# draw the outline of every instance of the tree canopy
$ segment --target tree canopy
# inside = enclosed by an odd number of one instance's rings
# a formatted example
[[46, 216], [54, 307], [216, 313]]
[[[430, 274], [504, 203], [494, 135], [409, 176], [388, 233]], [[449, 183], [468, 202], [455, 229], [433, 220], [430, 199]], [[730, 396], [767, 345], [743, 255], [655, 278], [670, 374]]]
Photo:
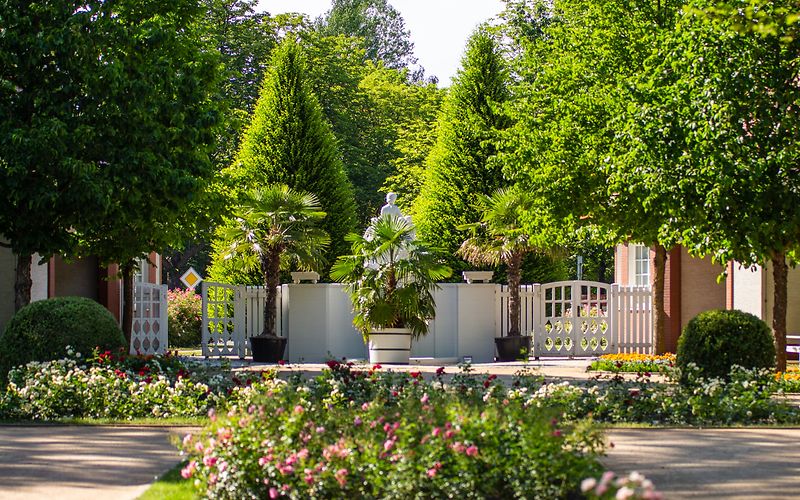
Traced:
[[413, 53], [414, 45], [410, 37], [410, 33], [405, 27], [405, 21], [397, 10], [386, 0], [333, 0], [331, 9], [318, 20], [320, 31], [327, 35], [345, 35], [358, 38], [363, 46], [365, 58], [375, 62], [382, 62], [387, 68], [398, 69], [408, 68], [417, 63]]

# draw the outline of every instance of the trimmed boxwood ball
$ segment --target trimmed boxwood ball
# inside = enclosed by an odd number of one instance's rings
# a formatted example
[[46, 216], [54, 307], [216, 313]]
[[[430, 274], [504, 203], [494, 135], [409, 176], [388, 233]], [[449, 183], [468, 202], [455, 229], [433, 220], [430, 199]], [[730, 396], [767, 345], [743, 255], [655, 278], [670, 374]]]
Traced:
[[683, 370], [690, 363], [696, 363], [705, 378], [718, 377], [727, 378], [733, 365], [738, 365], [748, 369], [757, 368], [774, 368], [776, 363], [776, 354], [771, 331], [765, 322], [751, 314], [736, 310], [710, 310], [699, 314], [688, 323], [678, 341], [676, 365]]
[[0, 379], [4, 379], [11, 368], [32, 361], [48, 361], [65, 357], [67, 346], [72, 346], [75, 351], [87, 356], [98, 346], [105, 349], [116, 350], [126, 345], [123, 334], [115, 319], [107, 309], [95, 301], [84, 297], [59, 297], [32, 303], [18, 311], [11, 320], [0, 337]]

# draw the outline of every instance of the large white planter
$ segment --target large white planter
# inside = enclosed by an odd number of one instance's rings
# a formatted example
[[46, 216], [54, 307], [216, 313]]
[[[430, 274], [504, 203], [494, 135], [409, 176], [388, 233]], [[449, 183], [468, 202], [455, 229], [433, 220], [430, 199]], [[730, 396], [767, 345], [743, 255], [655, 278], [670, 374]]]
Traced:
[[389, 364], [408, 364], [410, 359], [411, 343], [411, 330], [404, 328], [388, 328], [375, 331], [370, 333], [368, 342], [369, 354], [370, 363]]

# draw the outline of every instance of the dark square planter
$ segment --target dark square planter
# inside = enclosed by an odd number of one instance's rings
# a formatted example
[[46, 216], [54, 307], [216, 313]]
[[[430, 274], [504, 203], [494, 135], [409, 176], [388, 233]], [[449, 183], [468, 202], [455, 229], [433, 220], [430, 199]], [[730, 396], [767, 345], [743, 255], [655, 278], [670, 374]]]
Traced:
[[497, 360], [505, 362], [510, 361], [516, 361], [522, 358], [527, 360], [531, 353], [531, 336], [508, 336], [506, 337], [495, 338], [495, 342], [497, 350], [498, 356]]
[[250, 337], [250, 341], [252, 356], [254, 362], [263, 362], [276, 363], [283, 359], [287, 339], [280, 337]]

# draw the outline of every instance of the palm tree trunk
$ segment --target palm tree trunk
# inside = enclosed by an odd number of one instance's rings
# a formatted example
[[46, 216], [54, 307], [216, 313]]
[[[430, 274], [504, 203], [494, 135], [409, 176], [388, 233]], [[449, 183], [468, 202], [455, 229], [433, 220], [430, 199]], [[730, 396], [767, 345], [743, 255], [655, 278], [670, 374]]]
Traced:
[[281, 249], [274, 249], [262, 258], [262, 269], [265, 273], [266, 299], [263, 314], [264, 326], [261, 336], [276, 336], [276, 317], [277, 295], [277, 288], [280, 284], [280, 261]]
[[14, 303], [15, 311], [19, 311], [23, 307], [29, 304], [31, 299], [32, 280], [31, 276], [32, 254], [17, 254], [14, 288]]
[[509, 301], [509, 327], [508, 336], [520, 336], [520, 331], [521, 302], [520, 299], [520, 285], [521, 275], [520, 277], [522, 255], [514, 252], [509, 260], [508, 265]]
[[654, 246], [655, 251], [653, 261], [654, 276], [653, 287], [653, 318], [654, 344], [655, 354], [664, 354], [666, 351], [666, 334], [665, 285], [667, 250], [663, 245], [657, 244]]
[[776, 252], [771, 259], [771, 263], [773, 268], [774, 296], [772, 326], [776, 351], [777, 369], [780, 372], [786, 372], [786, 332], [787, 296], [787, 287], [788, 269], [784, 252]]

